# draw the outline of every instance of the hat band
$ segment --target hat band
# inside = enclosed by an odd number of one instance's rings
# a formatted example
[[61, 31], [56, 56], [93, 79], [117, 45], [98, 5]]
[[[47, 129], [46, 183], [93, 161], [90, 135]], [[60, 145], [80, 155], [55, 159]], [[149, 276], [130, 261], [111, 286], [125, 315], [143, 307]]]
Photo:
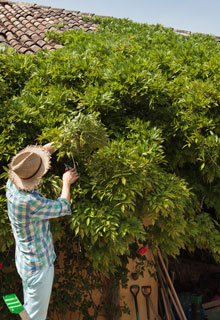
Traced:
[[30, 179], [35, 176], [40, 169], [42, 163], [42, 159], [40, 157], [40, 163], [38, 169], [34, 172], [35, 173], [30, 176], [26, 178], [22, 178], [22, 180], [26, 180]]

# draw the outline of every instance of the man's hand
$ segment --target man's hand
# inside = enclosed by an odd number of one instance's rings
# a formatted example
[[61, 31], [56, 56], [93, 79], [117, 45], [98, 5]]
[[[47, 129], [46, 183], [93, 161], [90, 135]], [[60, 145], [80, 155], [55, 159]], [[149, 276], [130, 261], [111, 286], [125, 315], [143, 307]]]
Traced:
[[74, 183], [79, 177], [76, 171], [74, 170], [76, 169], [71, 168], [73, 169], [71, 169], [67, 171], [63, 174], [63, 183], [66, 184], [70, 185]]
[[50, 142], [52, 143], [48, 143], [43, 146], [44, 150], [45, 149], [52, 155], [55, 151], [53, 147], [54, 142]]
[[70, 201], [70, 188], [71, 184], [73, 184], [79, 177], [75, 169], [71, 169], [63, 174], [63, 187], [62, 189], [61, 198], [65, 198], [69, 203]]

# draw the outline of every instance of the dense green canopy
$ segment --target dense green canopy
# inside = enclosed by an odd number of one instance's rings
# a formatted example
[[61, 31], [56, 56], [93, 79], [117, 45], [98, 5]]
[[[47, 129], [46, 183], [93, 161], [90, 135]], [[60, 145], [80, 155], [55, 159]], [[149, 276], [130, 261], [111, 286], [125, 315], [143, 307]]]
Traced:
[[[220, 212], [219, 192], [220, 180], [219, 154], [220, 148], [220, 47], [213, 36], [193, 35], [189, 37], [176, 34], [171, 30], [158, 25], [137, 24], [125, 19], [96, 19], [100, 25], [98, 31], [94, 33], [73, 30], [62, 34], [51, 33], [47, 35], [62, 44], [64, 48], [51, 52], [38, 52], [35, 56], [19, 54], [10, 49], [0, 53], [0, 101], [1, 105], [0, 136], [1, 189], [0, 200], [1, 204], [0, 251], [6, 250], [13, 242], [7, 215], [4, 185], [6, 173], [3, 169], [16, 152], [28, 144], [43, 143], [53, 140], [59, 149], [54, 156], [52, 169], [45, 177], [41, 187], [46, 197], [56, 198], [60, 194], [61, 178], [65, 162], [77, 168], [81, 179], [72, 188], [72, 216], [69, 221], [69, 232], [73, 234], [73, 241], [79, 241], [87, 259], [92, 262], [94, 267], [105, 273], [114, 270], [120, 264], [122, 255], [128, 254], [132, 243], [145, 240], [151, 248], [160, 247], [164, 254], [177, 256], [181, 249], [192, 250], [199, 248], [209, 252], [216, 260], [220, 261], [220, 236], [218, 223]], [[54, 237], [65, 239], [63, 224], [58, 221], [54, 224]], [[145, 217], [153, 223], [145, 228], [142, 221]]]

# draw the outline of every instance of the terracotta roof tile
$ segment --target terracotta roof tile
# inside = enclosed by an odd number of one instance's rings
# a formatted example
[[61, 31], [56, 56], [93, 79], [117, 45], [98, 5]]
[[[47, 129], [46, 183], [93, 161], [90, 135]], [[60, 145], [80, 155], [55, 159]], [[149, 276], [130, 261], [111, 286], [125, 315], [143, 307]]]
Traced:
[[26, 24], [26, 27], [29, 31], [29, 29], [32, 25], [33, 24], [29, 22], [29, 23]]
[[18, 44], [17, 44], [13, 46], [18, 52], [22, 47], [22, 45]]
[[39, 41], [41, 38], [37, 33], [33, 33], [31, 36], [31, 37], [34, 41], [35, 42]]
[[50, 50], [51, 48], [52, 47], [48, 44], [47, 44], [43, 46], [43, 49], [47, 49]]
[[13, 33], [16, 33], [17, 30], [18, 29], [13, 26], [11, 30]]
[[29, 40], [25, 42], [26, 47], [29, 48], [33, 45], [34, 45], [34, 42], [30, 40]]
[[24, 53], [27, 54], [32, 54], [34, 53], [30, 50], [28, 50]]
[[94, 23], [82, 21], [82, 16], [94, 16], [94, 14], [83, 14], [78, 11], [74, 11], [57, 8], [52, 8], [48, 6], [40, 6], [40, 5], [22, 2], [18, 2], [4, 1], [0, 0], [0, 31], [1, 35], [0, 39], [0, 43], [6, 43], [21, 53], [35, 53], [39, 50], [44, 49], [52, 50], [53, 49], [61, 48], [62, 46], [53, 42], [46, 42], [46, 38], [45, 34], [47, 30], [55, 30], [59, 32], [73, 28], [76, 29], [82, 29], [88, 31], [95, 31], [97, 27]]
[[17, 29], [15, 33], [18, 38], [20, 38], [23, 34], [23, 32], [21, 31], [17, 31]]
[[23, 47], [19, 47], [15, 46], [15, 48], [20, 48], [16, 50], [19, 50], [20, 53], [25, 53], [27, 50], [27, 48]]
[[11, 32], [8, 32], [6, 33], [7, 37], [8, 42], [9, 41], [13, 39], [16, 39], [15, 35]]
[[46, 37], [45, 32], [43, 32], [37, 31], [39, 36], [41, 36], [42, 39], [45, 39]]
[[[41, 47], [41, 48], [47, 43], [43, 40], [38, 40], [37, 43], [37, 45]], [[61, 47], [62, 47], [62, 46], [61, 45]]]
[[35, 32], [36, 31], [36, 27], [32, 26], [29, 28], [32, 32]]
[[25, 34], [21, 36], [21, 42], [24, 43], [30, 40], [30, 38]]

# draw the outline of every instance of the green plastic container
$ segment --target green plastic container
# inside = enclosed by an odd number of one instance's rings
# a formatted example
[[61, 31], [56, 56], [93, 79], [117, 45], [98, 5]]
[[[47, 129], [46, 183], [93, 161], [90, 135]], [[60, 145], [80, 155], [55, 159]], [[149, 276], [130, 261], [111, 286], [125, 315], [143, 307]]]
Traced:
[[3, 298], [7, 306], [11, 313], [18, 314], [20, 314], [24, 309], [24, 308], [15, 294], [8, 294], [10, 295], [3, 296]]

